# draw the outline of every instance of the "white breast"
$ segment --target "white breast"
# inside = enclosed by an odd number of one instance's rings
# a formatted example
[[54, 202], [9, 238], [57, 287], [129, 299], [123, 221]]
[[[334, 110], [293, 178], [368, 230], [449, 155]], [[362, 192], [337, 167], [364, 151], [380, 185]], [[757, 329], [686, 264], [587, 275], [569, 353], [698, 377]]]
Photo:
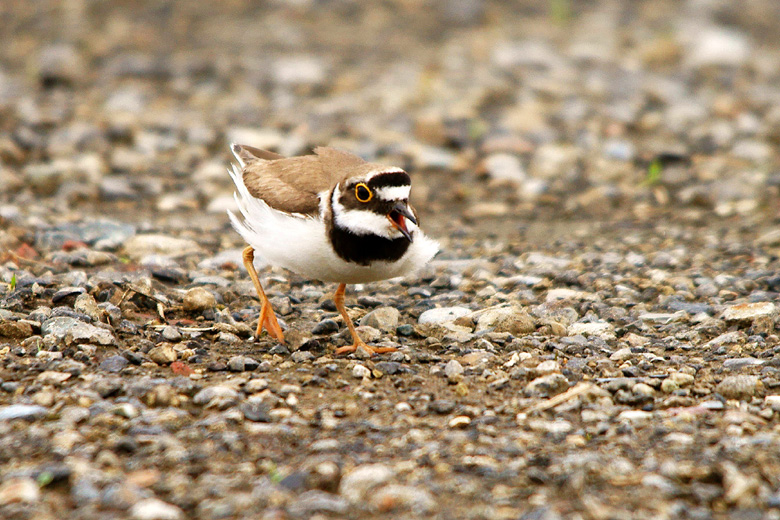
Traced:
[[234, 213], [228, 212], [232, 225], [255, 250], [257, 255], [273, 265], [285, 268], [307, 278], [329, 282], [350, 283], [366, 283], [411, 274], [424, 266], [439, 250], [438, 243], [425, 236], [420, 229], [413, 229], [414, 240], [401, 258], [394, 262], [377, 261], [365, 267], [345, 261], [336, 254], [328, 240], [324, 223], [318, 218], [286, 213], [274, 210], [261, 200], [252, 196], [245, 187], [240, 171], [234, 166], [229, 172], [237, 188], [235, 196], [243, 219], [239, 219]]

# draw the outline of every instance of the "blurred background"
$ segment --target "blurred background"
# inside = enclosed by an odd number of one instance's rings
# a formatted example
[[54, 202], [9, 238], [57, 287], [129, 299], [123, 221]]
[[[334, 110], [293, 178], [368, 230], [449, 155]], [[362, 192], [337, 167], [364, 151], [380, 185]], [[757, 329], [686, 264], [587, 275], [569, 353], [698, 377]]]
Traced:
[[649, 0], [645, 1], [585, 0], [391, 0], [376, 2], [333, 0], [186, 2], [163, 1], [3, 0], [0, 13], [0, 217], [37, 216], [49, 223], [101, 214], [154, 226], [226, 228], [225, 210], [233, 205], [226, 167], [231, 140], [294, 155], [320, 145], [338, 146], [374, 160], [403, 165], [413, 171], [417, 206], [439, 233], [460, 229], [511, 234], [527, 228], [529, 222], [589, 219], [645, 220], [671, 214], [706, 223], [710, 218], [777, 218], [778, 144], [780, 137], [780, 3], [773, 0]]

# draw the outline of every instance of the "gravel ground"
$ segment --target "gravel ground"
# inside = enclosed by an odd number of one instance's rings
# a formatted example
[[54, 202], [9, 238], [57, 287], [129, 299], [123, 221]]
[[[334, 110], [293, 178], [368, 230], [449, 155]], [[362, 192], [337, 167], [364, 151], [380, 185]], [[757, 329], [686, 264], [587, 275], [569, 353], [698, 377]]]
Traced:
[[[780, 368], [779, 353], [780, 143], [780, 7], [772, 0], [735, 3], [704, 0], [498, 2], [457, 0], [402, 0], [371, 4], [345, 1], [247, 2], [11, 2], [0, 3], [0, 513], [1, 519], [454, 518], [485, 519], [780, 518]], [[350, 287], [347, 301], [365, 339], [400, 350], [371, 358], [332, 355], [350, 337], [329, 297], [335, 288], [268, 267], [260, 274], [290, 339], [287, 346], [252, 336], [260, 310], [224, 210], [233, 207], [227, 144], [232, 140], [295, 155], [325, 143], [410, 169], [423, 226], [444, 247], [418, 277]]]

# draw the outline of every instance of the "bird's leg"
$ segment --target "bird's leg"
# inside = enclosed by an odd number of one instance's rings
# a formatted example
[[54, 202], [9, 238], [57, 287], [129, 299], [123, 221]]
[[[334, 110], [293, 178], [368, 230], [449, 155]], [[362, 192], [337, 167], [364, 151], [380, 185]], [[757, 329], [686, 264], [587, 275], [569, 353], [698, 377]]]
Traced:
[[392, 352], [398, 350], [394, 347], [373, 347], [368, 345], [360, 338], [352, 321], [347, 312], [344, 302], [344, 298], [346, 283], [340, 283], [334, 295], [333, 300], [337, 308], [348, 327], [353, 340], [353, 345], [341, 347], [334, 352], [337, 354], [347, 353], [356, 351], [358, 347], [362, 347], [370, 354]]
[[280, 342], [284, 344], [284, 338], [282, 330], [278, 323], [270, 302], [264, 292], [259, 279], [258, 274], [253, 264], [254, 256], [254, 250], [251, 246], [247, 246], [243, 251], [242, 257], [244, 264], [255, 287], [261, 302], [261, 309], [256, 332], [256, 337], [259, 337], [264, 327], [269, 334]]

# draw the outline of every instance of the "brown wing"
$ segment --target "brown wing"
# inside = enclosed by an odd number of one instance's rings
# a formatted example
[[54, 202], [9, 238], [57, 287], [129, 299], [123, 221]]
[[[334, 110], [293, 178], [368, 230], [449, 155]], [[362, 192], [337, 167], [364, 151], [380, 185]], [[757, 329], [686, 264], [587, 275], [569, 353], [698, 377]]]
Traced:
[[243, 180], [250, 194], [264, 201], [271, 207], [280, 211], [316, 216], [319, 212], [319, 193], [329, 190], [342, 179], [360, 172], [372, 170], [373, 166], [354, 155], [331, 148], [317, 148], [314, 155], [286, 158], [274, 153], [243, 145], [233, 145], [233, 151], [243, 163]]

